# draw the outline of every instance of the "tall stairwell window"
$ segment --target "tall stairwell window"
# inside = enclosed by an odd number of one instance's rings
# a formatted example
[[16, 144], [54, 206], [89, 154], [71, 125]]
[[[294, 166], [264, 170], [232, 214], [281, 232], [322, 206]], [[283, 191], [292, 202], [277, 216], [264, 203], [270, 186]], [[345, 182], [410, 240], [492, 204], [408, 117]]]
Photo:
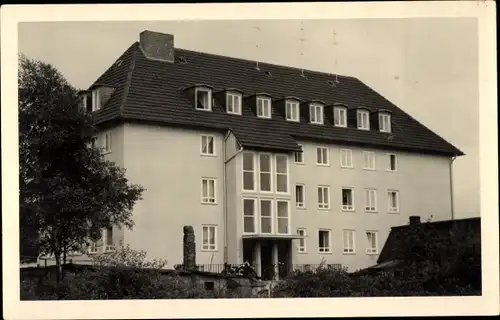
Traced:
[[363, 130], [369, 130], [370, 128], [369, 116], [369, 112], [365, 110], [358, 110], [357, 113], [357, 128]]
[[281, 193], [287, 193], [289, 192], [288, 183], [288, 157], [285, 155], [276, 155], [275, 160], [276, 158], [276, 192]]
[[323, 124], [323, 105], [322, 105], [314, 103], [312, 104], [310, 104], [310, 123], [317, 124]]
[[241, 98], [241, 94], [232, 92], [228, 92], [226, 95], [226, 110], [228, 114], [236, 114], [241, 115], [241, 103], [242, 99]]
[[257, 116], [261, 118], [271, 118], [271, 99], [266, 97], [257, 97]]
[[96, 89], [92, 91], [92, 111], [96, 111], [101, 109], [101, 91], [98, 89]]
[[242, 156], [243, 158], [243, 190], [248, 191], [255, 191], [256, 187], [255, 182], [255, 169], [254, 154], [251, 152], [244, 152]]

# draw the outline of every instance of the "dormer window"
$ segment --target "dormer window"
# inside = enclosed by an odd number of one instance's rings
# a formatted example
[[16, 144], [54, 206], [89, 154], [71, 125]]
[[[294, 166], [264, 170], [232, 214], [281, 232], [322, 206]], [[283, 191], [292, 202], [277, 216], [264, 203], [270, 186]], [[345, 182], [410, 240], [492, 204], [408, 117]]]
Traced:
[[391, 115], [388, 113], [379, 113], [379, 126], [380, 132], [386, 132], [390, 133], [391, 131]]
[[206, 88], [196, 88], [195, 91], [195, 109], [198, 110], [211, 111], [212, 109], [212, 93], [210, 89]]
[[228, 114], [237, 114], [241, 115], [241, 101], [242, 101], [240, 93], [231, 92], [227, 92], [226, 97], [226, 110]]
[[98, 89], [94, 89], [92, 92], [92, 111], [96, 111], [101, 109], [101, 91]]
[[290, 121], [294, 121], [298, 122], [299, 120], [300, 115], [299, 110], [299, 104], [297, 101], [293, 101], [290, 100], [286, 101], [286, 120]]
[[347, 109], [344, 107], [334, 107], [334, 125], [338, 127], [347, 127]]
[[323, 105], [315, 103], [311, 103], [313, 104], [310, 104], [310, 123], [315, 124], [323, 124]]
[[271, 118], [271, 99], [266, 97], [257, 97], [257, 116], [261, 118]]
[[357, 110], [357, 128], [363, 130], [368, 130], [370, 129], [369, 112], [366, 110]]

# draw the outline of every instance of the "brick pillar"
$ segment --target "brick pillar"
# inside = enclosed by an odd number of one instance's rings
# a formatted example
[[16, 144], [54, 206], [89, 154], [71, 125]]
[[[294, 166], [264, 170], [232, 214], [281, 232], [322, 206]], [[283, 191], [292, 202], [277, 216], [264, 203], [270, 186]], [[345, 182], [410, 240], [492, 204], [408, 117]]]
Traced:
[[184, 234], [183, 241], [183, 265], [185, 270], [194, 270], [196, 267], [196, 251], [195, 238], [194, 231], [192, 226], [184, 226], [183, 230]]

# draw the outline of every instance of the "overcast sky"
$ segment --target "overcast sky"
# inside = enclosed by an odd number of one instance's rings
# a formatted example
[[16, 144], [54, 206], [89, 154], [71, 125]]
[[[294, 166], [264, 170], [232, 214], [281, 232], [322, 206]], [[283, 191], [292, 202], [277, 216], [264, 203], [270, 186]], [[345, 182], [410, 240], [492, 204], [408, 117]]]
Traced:
[[[133, 42], [139, 40], [139, 33], [145, 29], [173, 34], [176, 47], [327, 72], [343, 74], [357, 77], [421, 122], [466, 153], [454, 162], [454, 182], [456, 217], [479, 216], [479, 204], [478, 61], [478, 45], [476, 18], [441, 18], [437, 19], [393, 19], [299, 20], [274, 20], [148, 22], [85, 22], [19, 23], [19, 51], [31, 58], [54, 64], [77, 89], [85, 89], [112, 64]], [[335, 32], [337, 45], [333, 45]]]

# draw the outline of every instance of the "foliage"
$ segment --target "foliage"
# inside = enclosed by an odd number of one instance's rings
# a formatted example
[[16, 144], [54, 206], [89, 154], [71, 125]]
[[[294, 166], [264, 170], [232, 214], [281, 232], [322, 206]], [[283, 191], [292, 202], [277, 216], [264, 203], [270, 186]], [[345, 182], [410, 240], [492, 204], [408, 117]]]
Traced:
[[140, 186], [128, 183], [124, 170], [105, 160], [99, 150], [91, 146], [95, 132], [92, 119], [78, 104], [77, 92], [54, 66], [20, 56], [18, 87], [19, 112], [20, 201], [21, 247], [38, 246], [42, 254], [53, 254], [59, 266], [60, 259], [67, 251], [79, 249], [91, 240], [95, 242], [101, 235], [101, 230], [112, 225], [132, 227], [131, 211], [136, 201], [140, 199], [144, 189]]
[[145, 252], [133, 250], [127, 247], [120, 250], [113, 255], [104, 255], [98, 259], [94, 268], [89, 268], [73, 274], [69, 274], [59, 283], [50, 280], [37, 284], [32, 280], [22, 280], [21, 285], [21, 300], [60, 300], [64, 299], [79, 300], [110, 299], [174, 299], [250, 297], [236, 290], [231, 291], [222, 288], [211, 291], [205, 290], [204, 285], [194, 277], [182, 276], [175, 272], [166, 274], [163, 270], [156, 268], [164, 266], [165, 261], [160, 260], [154, 261], [147, 261]]

